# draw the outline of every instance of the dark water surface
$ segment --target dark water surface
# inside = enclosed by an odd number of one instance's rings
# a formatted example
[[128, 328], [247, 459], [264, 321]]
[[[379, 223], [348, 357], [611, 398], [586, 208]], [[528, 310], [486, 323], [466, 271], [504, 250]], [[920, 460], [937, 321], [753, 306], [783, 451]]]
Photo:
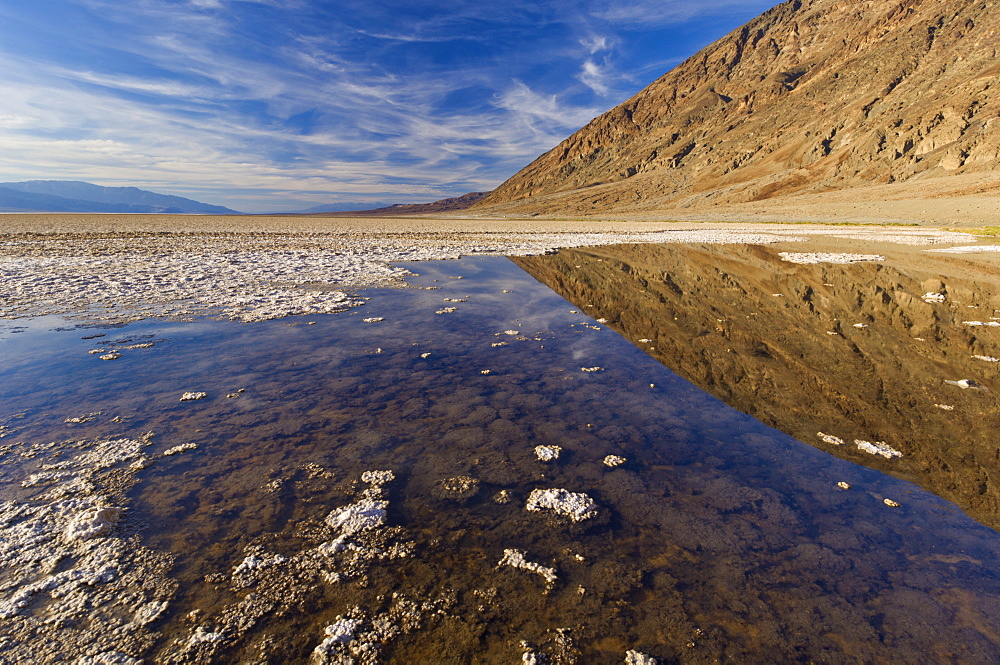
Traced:
[[[981, 663], [1000, 661], [1000, 537], [953, 505], [915, 486], [829, 455], [759, 423], [699, 390], [541, 285], [506, 259], [486, 258], [408, 265], [421, 275], [411, 283], [434, 290], [377, 290], [369, 305], [347, 314], [264, 323], [146, 321], [112, 329], [75, 327], [55, 319], [18, 322], [24, 332], [0, 331], [0, 417], [26, 414], [6, 424], [22, 428], [2, 442], [133, 436], [152, 429], [157, 452], [188, 442], [198, 446], [141, 470], [129, 497], [129, 514], [144, 525], [143, 544], [174, 553], [180, 590], [160, 624], [164, 635], [151, 661], [305, 662], [339, 617], [382, 628], [383, 644], [349, 656], [359, 662], [514, 663], [530, 652], [555, 663], [620, 663], [631, 648], [668, 663], [872, 662]], [[324, 518], [366, 496], [386, 499], [386, 527], [354, 538], [358, 546], [324, 558], [313, 553], [332, 537]], [[588, 494], [599, 510], [581, 522], [524, 509], [531, 490], [554, 488]], [[196, 625], [225, 627], [224, 645], [205, 652], [178, 647]], [[508, 548], [520, 550], [526, 560], [556, 570], [553, 585], [531, 570], [498, 565]], [[22, 469], [0, 466], [0, 498], [22, 497]], [[373, 469], [395, 472], [380, 494], [360, 478]], [[249, 575], [233, 572], [250, 554], [274, 562]], [[560, 459], [544, 463], [534, 455], [537, 444], [561, 446]], [[106, 361], [88, 350], [120, 348], [121, 359]], [[608, 454], [628, 460], [615, 469], [601, 463]], [[206, 399], [180, 402], [186, 391], [205, 391]], [[100, 413], [87, 423], [67, 425], [66, 418]]]

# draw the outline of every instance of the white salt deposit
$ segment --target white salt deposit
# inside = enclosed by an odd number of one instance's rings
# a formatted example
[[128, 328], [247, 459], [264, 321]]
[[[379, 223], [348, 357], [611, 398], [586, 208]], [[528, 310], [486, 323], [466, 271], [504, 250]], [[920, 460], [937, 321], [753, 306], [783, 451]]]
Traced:
[[286, 562], [287, 558], [281, 555], [276, 555], [269, 557], [262, 557], [250, 554], [239, 565], [235, 567], [232, 573], [234, 577], [249, 572], [257, 571], [272, 566], [279, 565]]
[[833, 435], [822, 433], [824, 432], [817, 432], [817, 436], [826, 443], [839, 446], [844, 445], [845, 441], [842, 439]]
[[1000, 321], [989, 321], [985, 322], [981, 321], [977, 321], [964, 321], [963, 323], [966, 325], [976, 327], [1000, 327]]
[[1000, 358], [990, 356], [980, 355], [973, 355], [972, 358], [980, 360], [995, 363], [1000, 362]]
[[70, 417], [64, 420], [65, 423], [72, 424], [82, 424], [90, 422], [96, 419], [96, 416], [101, 415], [101, 412], [92, 412], [94, 413], [87, 414], [80, 416], [74, 417]]
[[952, 385], [964, 389], [969, 389], [981, 391], [985, 391], [987, 389], [973, 379], [961, 379], [959, 380], [945, 380], [944, 384]]
[[107, 506], [103, 507], [91, 506], [75, 515], [66, 528], [65, 533], [66, 540], [78, 540], [82, 541], [105, 535], [111, 531], [121, 515], [121, 508]]
[[163, 452], [163, 456], [172, 456], [184, 452], [191, 450], [197, 449], [198, 445], [194, 443], [187, 443], [174, 446], [168, 449]]
[[361, 623], [360, 620], [337, 616], [333, 624], [327, 626], [324, 631], [324, 640], [315, 648], [314, 657], [327, 657], [333, 654], [341, 645], [345, 645], [353, 640], [355, 631]]
[[932, 303], [941, 303], [945, 302], [946, 298], [945, 294], [934, 292], [927, 292], [921, 297], [925, 302]]
[[577, 523], [597, 515], [597, 508], [592, 499], [584, 493], [572, 493], [565, 489], [536, 489], [531, 492], [526, 504], [525, 509], [532, 512], [547, 511], [566, 517]]
[[610, 468], [614, 468], [623, 464], [627, 461], [625, 458], [615, 455], [607, 455], [603, 460], [604, 465]]
[[538, 459], [545, 462], [553, 461], [559, 458], [562, 449], [560, 446], [550, 445], [539, 445], [534, 448], [534, 451]]
[[557, 573], [555, 568], [547, 567], [537, 563], [526, 560], [524, 551], [516, 549], [505, 549], [503, 558], [498, 563], [498, 567], [507, 566], [528, 571], [540, 575], [545, 580], [547, 588], [551, 589], [557, 580]]
[[193, 401], [203, 399], [207, 397], [207, 393], [203, 392], [186, 392], [181, 395], [180, 401]]
[[625, 665], [657, 665], [658, 661], [656, 659], [641, 652], [633, 650], [628, 650], [625, 655]]
[[0, 599], [0, 617], [3, 623], [2, 656], [4, 662], [60, 662], [84, 654], [94, 654], [77, 662], [102, 663], [138, 663], [132, 655], [151, 649], [155, 636], [146, 626], [168, 606], [177, 585], [164, 575], [172, 563], [168, 555], [145, 549], [135, 539], [136, 533], [121, 523], [123, 493], [131, 483], [131, 463], [145, 459], [144, 450], [151, 442], [146, 438], [23, 444], [41, 463], [41, 469], [23, 482], [26, 487], [48, 486], [43, 494], [33, 494], [30, 500], [0, 502], [0, 523], [4, 532], [0, 542], [0, 570], [4, 570], [4, 591]]
[[880, 455], [888, 459], [902, 456], [901, 452], [890, 447], [884, 442], [872, 442], [856, 439], [854, 442], [859, 449], [874, 455]]
[[880, 255], [869, 255], [845, 253], [811, 253], [779, 252], [779, 256], [785, 261], [800, 264], [818, 264], [822, 263], [847, 264], [862, 262], [885, 261], [885, 257]]
[[937, 248], [923, 251], [961, 254], [963, 253], [979, 253], [1000, 252], [1000, 245], [985, 245], [958, 246], [945, 248]]
[[389, 470], [372, 470], [363, 472], [361, 478], [363, 482], [378, 486], [391, 482], [395, 479], [395, 475], [393, 471]]
[[[757, 227], [747, 230], [718, 229], [607, 233], [528, 233], [374, 234], [370, 233], [230, 234], [194, 233], [144, 237], [140, 243], [132, 236], [93, 238], [83, 235], [28, 242], [10, 241], [0, 244], [0, 319], [63, 313], [105, 321], [126, 321], [159, 316], [178, 318], [220, 314], [233, 320], [254, 321], [342, 311], [365, 303], [331, 285], [371, 286], [403, 283], [410, 273], [392, 262], [457, 258], [466, 255], [539, 255], [561, 248], [630, 243], [761, 244], [800, 241], [816, 235], [912, 244], [975, 243], [974, 236], [924, 229], [785, 229]], [[971, 251], [987, 251], [983, 245]]]
[[587, 373], [591, 373], [603, 371], [604, 369], [603, 367], [596, 366], [592, 367], [581, 367], [581, 371]]
[[884, 500], [883, 498], [883, 502], [886, 506], [893, 507], [899, 507], [900, 505], [899, 503], [891, 499], [887, 498], [885, 498]]
[[338, 531], [343, 535], [352, 535], [360, 531], [375, 528], [385, 523], [388, 501], [363, 499], [343, 508], [332, 511], [325, 520], [328, 525]]
[[74, 661], [74, 665], [142, 665], [143, 661], [140, 659], [132, 657], [120, 651], [113, 650], [104, 652], [91, 656], [82, 656]]
[[225, 639], [224, 633], [208, 629], [203, 626], [198, 626], [189, 639], [189, 644], [193, 646], [203, 643], [208, 643], [219, 642]]

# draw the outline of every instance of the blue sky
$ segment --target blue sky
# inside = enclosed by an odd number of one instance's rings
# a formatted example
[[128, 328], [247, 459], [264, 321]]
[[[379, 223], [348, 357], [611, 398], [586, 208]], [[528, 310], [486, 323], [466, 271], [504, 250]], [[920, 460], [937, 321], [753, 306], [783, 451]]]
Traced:
[[39, 179], [82, 180], [108, 186], [132, 185], [252, 212], [294, 210], [331, 202], [423, 202], [493, 188], [594, 117], [631, 96], [697, 50], [775, 4], [777, 0], [388, 0], [0, 0], [0, 182]]

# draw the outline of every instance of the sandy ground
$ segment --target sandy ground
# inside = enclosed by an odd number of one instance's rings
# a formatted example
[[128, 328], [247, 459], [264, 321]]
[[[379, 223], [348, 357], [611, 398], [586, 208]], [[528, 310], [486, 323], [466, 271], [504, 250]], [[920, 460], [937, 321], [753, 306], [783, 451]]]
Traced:
[[[821, 192], [802, 193], [761, 200], [732, 203], [713, 203], [708, 194], [693, 194], [684, 202], [660, 204], [639, 199], [622, 205], [616, 213], [602, 213], [602, 219], [638, 221], [660, 221], [664, 220], [710, 222], [761, 223], [878, 224], [897, 224], [954, 228], [973, 228], [1000, 224], [1000, 181], [995, 173], [980, 173], [934, 178], [924, 178], [904, 182]], [[469, 212], [482, 217], [494, 219], [517, 215], [551, 219], [579, 216], [579, 213], [559, 212], [571, 209], [565, 199], [579, 198], [579, 190]]]

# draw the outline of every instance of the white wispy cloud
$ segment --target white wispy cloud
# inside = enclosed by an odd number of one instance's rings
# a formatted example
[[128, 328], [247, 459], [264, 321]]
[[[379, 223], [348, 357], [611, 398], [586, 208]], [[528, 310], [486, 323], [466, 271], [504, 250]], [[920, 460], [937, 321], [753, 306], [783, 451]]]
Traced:
[[[633, 0], [629, 3], [618, 0], [597, 0], [591, 6], [591, 14], [595, 17], [616, 24], [655, 26], [682, 22], [697, 17], [724, 14], [730, 12], [751, 10], [760, 11], [762, 3], [756, 0], [701, 0], [694, 2], [687, 0]], [[775, 6], [779, 2], [772, 2], [766, 6]]]
[[608, 50], [611, 47], [608, 36], [589, 35], [579, 40], [579, 43], [592, 55], [604, 50]]
[[588, 58], [581, 66], [581, 70], [577, 77], [585, 85], [599, 95], [604, 96], [608, 96], [611, 91], [610, 80], [613, 78], [610, 72], [600, 65]]
[[[0, 180], [57, 178], [87, 180], [109, 185], [128, 184], [184, 195], [200, 193], [205, 200], [238, 208], [275, 209], [272, 196], [313, 203], [364, 198], [430, 199], [492, 188], [604, 110], [637, 91], [647, 66], [630, 51], [630, 34], [687, 18], [763, 4], [758, 0], [706, 0], [697, 4], [675, 0], [515, 0], [491, 5], [469, 0], [339, 0], [336, 6], [316, 0], [71, 0], [87, 13], [88, 21], [60, 28], [57, 17], [26, 16], [19, 24], [17, 8], [0, 6], [0, 145]], [[3, 25], [43, 27], [63, 40], [46, 49], [11, 50]]]

